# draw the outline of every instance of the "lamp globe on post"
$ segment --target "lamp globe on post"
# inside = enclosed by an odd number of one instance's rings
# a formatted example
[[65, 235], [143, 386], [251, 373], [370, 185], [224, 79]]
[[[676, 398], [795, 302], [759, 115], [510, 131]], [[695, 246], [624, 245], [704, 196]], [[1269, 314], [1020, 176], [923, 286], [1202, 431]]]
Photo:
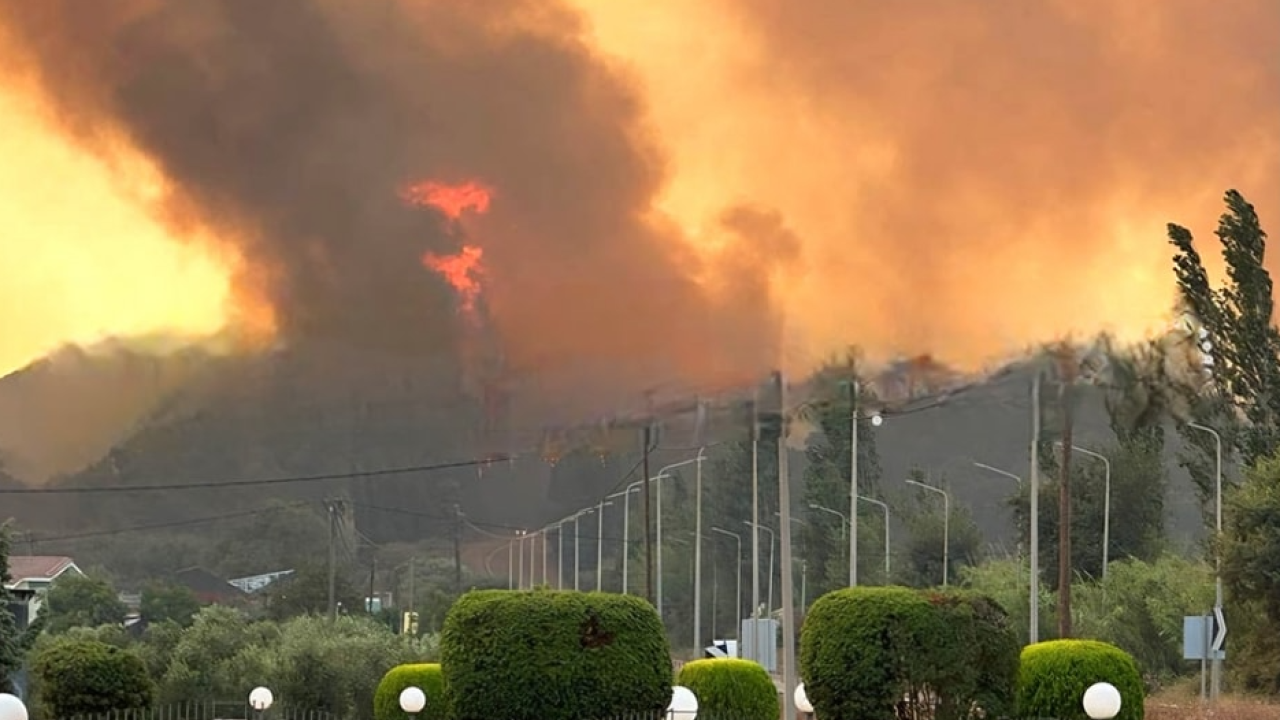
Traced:
[[807, 696], [804, 683], [799, 683], [796, 688], [794, 694], [794, 703], [797, 710], [807, 715], [814, 713], [813, 707]]
[[1082, 703], [1085, 713], [1093, 720], [1112, 720], [1119, 714], [1122, 704], [1121, 694], [1114, 685], [1104, 682], [1098, 682], [1087, 688], [1083, 696]]
[[257, 717], [261, 718], [264, 712], [271, 707], [274, 701], [274, 696], [270, 689], [260, 686], [253, 689], [249, 695], [249, 705], [255, 712]]
[[426, 702], [426, 697], [424, 692], [421, 688], [414, 686], [410, 686], [403, 689], [399, 696], [399, 704], [402, 710], [407, 714], [411, 716], [415, 716], [425, 708]]
[[672, 691], [672, 697], [666, 715], [667, 720], [695, 720], [698, 709], [698, 700], [692, 690], [683, 686], [673, 686]]
[[13, 695], [5, 693], [0, 693], [0, 720], [29, 720], [29, 716], [27, 708], [21, 699]]

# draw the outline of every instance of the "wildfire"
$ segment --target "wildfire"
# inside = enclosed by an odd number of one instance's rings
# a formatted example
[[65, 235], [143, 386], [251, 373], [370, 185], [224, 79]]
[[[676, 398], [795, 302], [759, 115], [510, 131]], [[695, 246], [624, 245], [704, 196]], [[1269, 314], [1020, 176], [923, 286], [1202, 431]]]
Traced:
[[491, 191], [480, 183], [471, 181], [455, 185], [451, 185], [434, 181], [423, 181], [410, 186], [401, 194], [405, 201], [413, 205], [435, 207], [452, 220], [458, 220], [464, 211], [471, 210], [479, 214], [487, 212], [491, 198]]
[[483, 255], [483, 249], [473, 245], [464, 245], [458, 253], [447, 255], [439, 255], [429, 252], [424, 255], [423, 262], [425, 266], [441, 275], [458, 293], [462, 312], [469, 315], [475, 312], [477, 299], [481, 291], [479, 277], [482, 271], [481, 262]]
[[[476, 181], [453, 184], [430, 180], [409, 185], [400, 195], [410, 205], [432, 207], [439, 210], [452, 220], [458, 221], [464, 212], [469, 210], [477, 214], [483, 214], [488, 211], [492, 192], [484, 185]], [[477, 301], [482, 289], [481, 284], [483, 248], [470, 244], [463, 244], [459, 252], [447, 256], [428, 252], [423, 257], [422, 261], [425, 266], [443, 277], [459, 294], [461, 311], [473, 321]]]

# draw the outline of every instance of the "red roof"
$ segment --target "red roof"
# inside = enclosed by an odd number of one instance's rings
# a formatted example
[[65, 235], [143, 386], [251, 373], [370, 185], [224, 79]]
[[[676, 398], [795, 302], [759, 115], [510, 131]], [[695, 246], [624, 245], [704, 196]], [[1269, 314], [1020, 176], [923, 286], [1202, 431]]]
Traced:
[[19, 582], [25, 580], [52, 580], [75, 564], [71, 558], [63, 556], [15, 556], [9, 556], [9, 569], [13, 582]]

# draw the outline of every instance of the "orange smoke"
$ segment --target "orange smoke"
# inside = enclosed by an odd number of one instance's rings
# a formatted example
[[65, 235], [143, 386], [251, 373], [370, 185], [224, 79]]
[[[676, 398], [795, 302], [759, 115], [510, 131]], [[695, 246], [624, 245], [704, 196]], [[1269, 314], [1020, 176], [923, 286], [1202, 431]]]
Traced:
[[[485, 185], [475, 181], [470, 181], [458, 184], [449, 184], [436, 181], [423, 181], [409, 186], [400, 195], [410, 205], [433, 207], [454, 221], [460, 220], [464, 211], [470, 210], [480, 215], [488, 211], [492, 193]], [[481, 284], [483, 249], [476, 245], [464, 244], [457, 253], [445, 255], [428, 252], [422, 258], [423, 264], [443, 277], [458, 294], [461, 312], [471, 320], [475, 321], [476, 303], [482, 289]]]

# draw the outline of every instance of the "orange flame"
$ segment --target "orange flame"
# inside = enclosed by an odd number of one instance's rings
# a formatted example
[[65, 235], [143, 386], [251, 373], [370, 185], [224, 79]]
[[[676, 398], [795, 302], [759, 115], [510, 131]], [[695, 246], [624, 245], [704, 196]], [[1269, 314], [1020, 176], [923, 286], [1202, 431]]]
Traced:
[[428, 252], [422, 257], [425, 266], [441, 275], [457, 292], [460, 298], [462, 311], [467, 314], [475, 312], [476, 301], [481, 290], [479, 277], [482, 272], [481, 262], [483, 255], [483, 249], [473, 245], [464, 245], [458, 253], [443, 256]]
[[469, 181], [455, 186], [434, 181], [424, 181], [412, 185], [405, 189], [402, 196], [407, 203], [414, 205], [435, 207], [452, 220], [457, 220], [468, 209], [480, 214], [487, 212], [491, 198], [491, 191], [479, 182]]

